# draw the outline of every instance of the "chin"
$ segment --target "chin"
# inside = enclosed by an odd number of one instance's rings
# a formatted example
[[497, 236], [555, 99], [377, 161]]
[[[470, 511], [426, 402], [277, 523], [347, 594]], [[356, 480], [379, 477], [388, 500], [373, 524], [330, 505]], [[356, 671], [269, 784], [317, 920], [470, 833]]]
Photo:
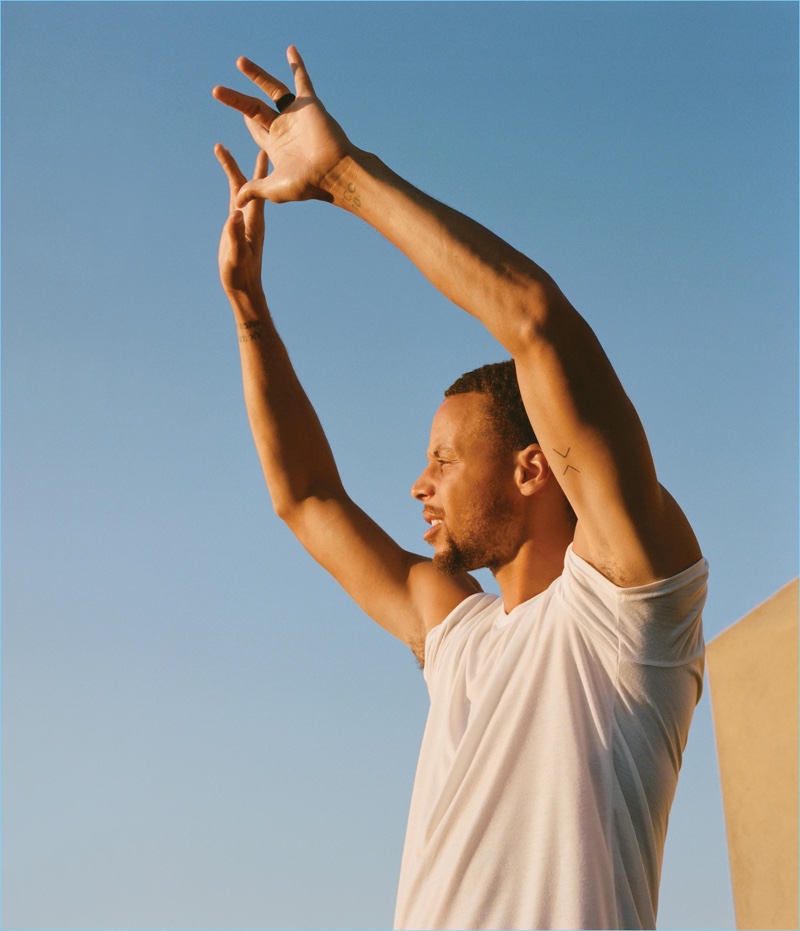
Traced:
[[514, 554], [505, 547], [497, 545], [492, 550], [486, 546], [483, 541], [467, 541], [459, 546], [449, 539], [447, 544], [432, 557], [432, 561], [434, 568], [444, 575], [453, 576], [486, 568], [493, 573], [512, 559]]
[[483, 568], [487, 565], [483, 559], [472, 557], [453, 546], [449, 546], [443, 550], [435, 553], [432, 559], [433, 567], [443, 575], [453, 576]]
[[443, 552], [435, 553], [432, 559], [433, 567], [442, 574], [450, 576], [459, 574], [464, 571], [461, 567], [460, 560], [453, 558], [453, 554], [449, 550]]

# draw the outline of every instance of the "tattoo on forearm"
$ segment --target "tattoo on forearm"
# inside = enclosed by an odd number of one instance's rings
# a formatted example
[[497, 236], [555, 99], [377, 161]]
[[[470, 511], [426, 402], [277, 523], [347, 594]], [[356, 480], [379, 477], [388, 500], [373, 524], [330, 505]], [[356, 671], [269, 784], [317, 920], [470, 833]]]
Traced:
[[261, 339], [261, 334], [259, 330], [261, 323], [260, 321], [248, 321], [237, 325], [239, 332], [240, 330], [239, 343], [245, 343]]
[[356, 191], [355, 185], [349, 182], [343, 194], [343, 199], [348, 203], [352, 204], [356, 209], [360, 209], [361, 205], [360, 199]]
[[[579, 473], [581, 471], [571, 464], [567, 464], [562, 474], [564, 476], [570, 469]], [[564, 454], [562, 452], [554, 448], [555, 452], [564, 459], [568, 457], [571, 450], [571, 445]]]
[[261, 339], [261, 320], [248, 320], [247, 322], [238, 324], [239, 338], [239, 343], [250, 343]]

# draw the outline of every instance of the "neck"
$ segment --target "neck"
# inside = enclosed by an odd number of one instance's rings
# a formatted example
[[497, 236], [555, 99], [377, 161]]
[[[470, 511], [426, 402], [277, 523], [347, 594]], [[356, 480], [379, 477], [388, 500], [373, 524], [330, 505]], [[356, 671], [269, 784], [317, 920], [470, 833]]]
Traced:
[[530, 539], [525, 541], [511, 560], [492, 572], [500, 589], [506, 614], [510, 612], [519, 605], [544, 591], [563, 571], [565, 554], [568, 546], [572, 539], [572, 533], [565, 529], [563, 533], [550, 537], [545, 541]]

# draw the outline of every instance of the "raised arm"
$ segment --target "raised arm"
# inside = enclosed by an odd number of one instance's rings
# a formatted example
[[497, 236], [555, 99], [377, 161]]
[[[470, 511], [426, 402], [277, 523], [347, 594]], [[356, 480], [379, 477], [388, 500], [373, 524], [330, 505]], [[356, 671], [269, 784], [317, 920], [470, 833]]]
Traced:
[[[436, 572], [428, 559], [404, 551], [348, 497], [343, 487], [332, 453], [316, 414], [297, 377], [285, 347], [274, 326], [260, 280], [264, 233], [263, 201], [253, 200], [239, 211], [235, 201], [246, 179], [228, 150], [219, 144], [214, 151], [228, 178], [230, 190], [230, 213], [220, 239], [219, 260], [221, 282], [232, 307], [238, 331], [245, 399], [251, 429], [275, 511], [284, 520], [310, 554], [339, 581], [366, 613], [420, 655], [426, 631], [440, 622], [465, 596], [481, 589], [468, 575], [449, 579]], [[253, 176], [257, 180], [267, 177], [267, 155], [260, 151]]]
[[[261, 99], [216, 87], [216, 99], [243, 112], [254, 137], [276, 166], [272, 177], [244, 185], [238, 197], [239, 205], [260, 197], [278, 202], [314, 198], [326, 200], [364, 219], [404, 252], [444, 295], [481, 321], [514, 358], [525, 405], [541, 446], [579, 519], [573, 548], [619, 586], [634, 586], [667, 577], [696, 562], [701, 552], [685, 516], [659, 483], [641, 421], [591, 329], [541, 267], [477, 223], [420, 192], [389, 169], [377, 157], [355, 147], [319, 102], [298, 51], [291, 46], [287, 54], [294, 74], [296, 99], [281, 116]], [[238, 66], [273, 102], [285, 97], [290, 88], [248, 60], [239, 59]]]

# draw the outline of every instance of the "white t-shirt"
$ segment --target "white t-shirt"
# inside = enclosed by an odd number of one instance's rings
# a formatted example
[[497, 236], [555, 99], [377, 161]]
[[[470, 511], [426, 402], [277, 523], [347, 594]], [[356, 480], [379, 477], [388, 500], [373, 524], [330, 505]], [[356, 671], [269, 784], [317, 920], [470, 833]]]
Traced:
[[497, 929], [654, 928], [663, 849], [668, 819], [692, 715], [702, 690], [704, 646], [701, 623], [708, 571], [705, 559], [672, 579], [634, 588], [618, 588], [568, 548], [563, 574], [544, 592], [506, 613], [498, 595], [471, 595], [427, 635], [425, 675], [431, 703], [415, 779], [400, 878], [394, 927], [404, 929]]

